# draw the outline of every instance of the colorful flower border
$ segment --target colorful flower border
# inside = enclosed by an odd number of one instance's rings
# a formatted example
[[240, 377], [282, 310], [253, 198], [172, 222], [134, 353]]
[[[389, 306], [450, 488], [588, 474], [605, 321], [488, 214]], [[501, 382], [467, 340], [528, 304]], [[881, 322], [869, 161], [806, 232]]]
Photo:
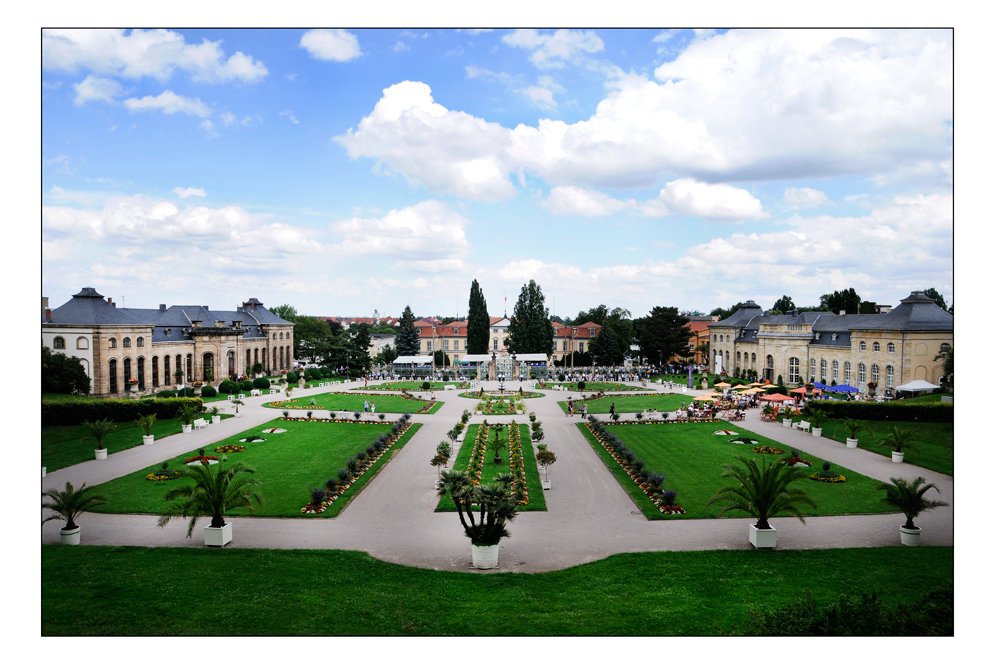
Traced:
[[762, 446], [753, 447], [751, 451], [760, 454], [771, 455], [784, 454], [784, 450], [776, 447], [765, 445], [760, 445]]
[[[291, 401], [275, 401], [264, 404], [265, 407], [283, 410], [309, 410], [311, 411], [320, 410], [332, 412], [329, 408], [316, 405], [293, 405]], [[391, 395], [425, 404], [416, 411], [417, 414], [427, 414], [440, 401], [434, 400], [426, 400], [406, 394], [399, 394], [397, 395]], [[383, 396], [385, 395], [373, 393], [329, 392], [325, 394], [335, 394], [349, 396]]]
[[167, 474], [162, 474], [159, 472], [153, 472], [146, 475], [145, 479], [152, 481], [168, 481], [180, 478], [183, 475], [178, 471], [173, 471]]
[[518, 505], [529, 505], [528, 487], [525, 472], [524, 457], [522, 449], [521, 434], [518, 424], [514, 421], [508, 425], [479, 425], [477, 434], [467, 467], [467, 473], [475, 485], [480, 484], [484, 462], [484, 457], [489, 436], [489, 429], [495, 426], [509, 426], [509, 469], [515, 477], [511, 485], [512, 493], [516, 495], [518, 487], [521, 487], [522, 500], [518, 501]]
[[847, 481], [845, 476], [841, 475], [837, 475], [836, 477], [821, 477], [818, 473], [814, 473], [809, 475], [810, 479], [822, 482], [831, 483], [842, 483]]

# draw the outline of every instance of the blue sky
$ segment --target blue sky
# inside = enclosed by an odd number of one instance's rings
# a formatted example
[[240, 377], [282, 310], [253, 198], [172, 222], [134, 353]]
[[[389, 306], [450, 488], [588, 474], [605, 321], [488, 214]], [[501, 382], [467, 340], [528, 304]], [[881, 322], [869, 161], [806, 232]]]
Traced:
[[935, 286], [951, 302], [953, 286], [952, 107], [952, 33], [947, 30], [491, 30], [175, 30], [45, 31], [42, 35], [42, 289], [56, 307], [85, 285], [134, 307], [195, 303], [228, 309], [251, 297], [318, 315], [398, 315], [407, 304], [419, 315], [465, 315], [471, 279], [478, 279], [494, 315], [508, 296], [510, 310], [524, 281], [536, 278], [555, 313], [566, 317], [602, 303], [643, 316], [655, 305], [705, 311], [751, 298], [767, 308], [783, 293], [800, 305], [816, 304], [820, 294], [852, 286], [866, 299], [895, 305], [912, 290]]

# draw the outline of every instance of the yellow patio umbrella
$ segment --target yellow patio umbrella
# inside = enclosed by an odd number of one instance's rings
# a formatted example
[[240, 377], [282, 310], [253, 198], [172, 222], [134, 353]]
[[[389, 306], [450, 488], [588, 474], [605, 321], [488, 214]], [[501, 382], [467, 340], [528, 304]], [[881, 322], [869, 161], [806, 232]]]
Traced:
[[712, 392], [707, 394], [703, 396], [705, 396], [713, 398], [716, 398], [724, 396], [722, 393], [716, 392]]
[[714, 400], [711, 396], [707, 395], [702, 395], [704, 396], [699, 396], [694, 398], [693, 400], [696, 401], [714, 401]]
[[742, 394], [746, 395], [761, 394], [766, 393], [766, 391], [758, 387], [754, 387], [742, 393]]
[[731, 384], [725, 382], [721, 382], [714, 385], [716, 387], [729, 387]]
[[750, 388], [752, 386], [748, 385], [738, 385], [731, 388], [733, 390], [746, 390]]

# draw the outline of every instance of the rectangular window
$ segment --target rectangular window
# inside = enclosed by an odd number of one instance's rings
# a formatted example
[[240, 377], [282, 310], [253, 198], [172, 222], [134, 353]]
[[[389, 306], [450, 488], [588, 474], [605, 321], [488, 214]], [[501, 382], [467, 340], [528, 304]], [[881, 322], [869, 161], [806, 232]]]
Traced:
[[426, 344], [426, 352], [431, 353], [432, 351], [432, 343], [431, 341], [427, 341]]
[[579, 342], [579, 352], [583, 353], [584, 351], [584, 342]]
[[499, 339], [495, 338], [493, 340], [493, 350], [497, 350], [498, 348], [498, 340]]
[[449, 349], [449, 340], [443, 340], [443, 350], [448, 351]]
[[454, 342], [453, 350], [459, 350], [459, 340], [454, 340], [453, 344]]
[[889, 389], [894, 387], [894, 366], [886, 366], [886, 385]]

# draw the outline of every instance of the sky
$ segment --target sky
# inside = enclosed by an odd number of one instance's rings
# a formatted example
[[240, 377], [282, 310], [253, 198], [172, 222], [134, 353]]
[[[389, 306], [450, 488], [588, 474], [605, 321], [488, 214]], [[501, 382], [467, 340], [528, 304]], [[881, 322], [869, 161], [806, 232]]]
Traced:
[[912, 291], [933, 287], [953, 302], [953, 32], [949, 30], [824, 30], [578, 29], [296, 29], [44, 30], [41, 41], [41, 291], [56, 308], [86, 285], [130, 308], [192, 303], [231, 310], [252, 296], [269, 306], [288, 303], [309, 315], [396, 316], [409, 304], [416, 315], [465, 316], [472, 279], [478, 279], [493, 316], [512, 311], [523, 284], [535, 278], [552, 313], [566, 318], [603, 303], [644, 317], [655, 305], [704, 312], [751, 298], [766, 309], [785, 293], [799, 306], [817, 305], [821, 294], [852, 287], [866, 300], [895, 305]]

